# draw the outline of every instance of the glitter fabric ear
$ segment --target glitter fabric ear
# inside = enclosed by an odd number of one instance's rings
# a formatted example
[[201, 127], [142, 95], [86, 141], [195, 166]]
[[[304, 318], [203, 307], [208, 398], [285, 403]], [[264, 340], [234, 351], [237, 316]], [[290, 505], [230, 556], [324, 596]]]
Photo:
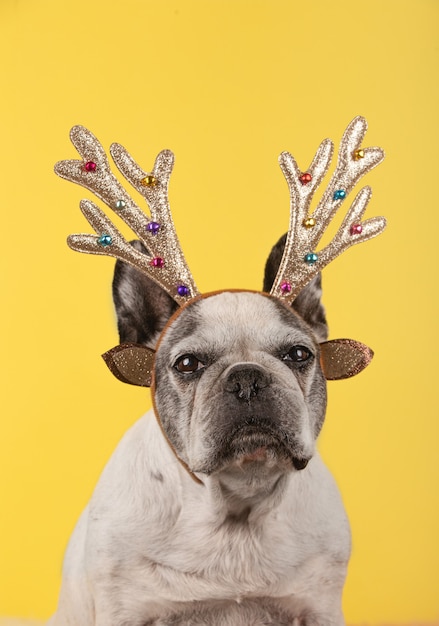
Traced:
[[323, 372], [327, 380], [339, 380], [355, 376], [368, 366], [373, 357], [373, 351], [366, 345], [354, 340], [348, 339], [338, 339], [320, 343], [321, 355], [320, 359]]
[[155, 352], [152, 350], [142, 345], [128, 343], [119, 345], [105, 353], [102, 356], [110, 370], [117, 378], [123, 382], [139, 386], [150, 387], [152, 382], [152, 375]]

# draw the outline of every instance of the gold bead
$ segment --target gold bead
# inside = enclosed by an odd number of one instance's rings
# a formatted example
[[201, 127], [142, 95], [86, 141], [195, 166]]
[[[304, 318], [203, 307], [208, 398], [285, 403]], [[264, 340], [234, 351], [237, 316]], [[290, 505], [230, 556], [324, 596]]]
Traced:
[[140, 182], [142, 186], [147, 187], [155, 186], [157, 183], [157, 179], [155, 176], [151, 175], [148, 175], [143, 178], [142, 178]]
[[308, 218], [303, 221], [303, 226], [307, 228], [308, 229], [312, 228], [315, 226], [316, 222], [314, 218]]
[[353, 152], [353, 156], [354, 160], [359, 160], [363, 158], [364, 158], [365, 152], [364, 154], [364, 149], [358, 149]]

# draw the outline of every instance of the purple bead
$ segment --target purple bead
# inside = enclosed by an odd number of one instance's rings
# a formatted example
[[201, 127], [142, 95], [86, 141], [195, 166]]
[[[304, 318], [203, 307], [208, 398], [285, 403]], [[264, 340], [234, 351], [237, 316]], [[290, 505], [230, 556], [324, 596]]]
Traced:
[[153, 221], [147, 224], [147, 231], [154, 235], [156, 235], [159, 231], [161, 227], [162, 226], [158, 223]]
[[184, 297], [184, 296], [188, 296], [190, 292], [187, 286], [183, 284], [181, 284], [177, 286], [177, 291], [178, 295]]

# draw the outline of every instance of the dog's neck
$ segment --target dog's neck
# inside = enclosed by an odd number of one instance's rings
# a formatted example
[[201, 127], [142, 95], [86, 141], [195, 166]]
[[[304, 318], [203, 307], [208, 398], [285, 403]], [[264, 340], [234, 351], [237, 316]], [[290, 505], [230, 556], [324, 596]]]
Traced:
[[282, 499], [287, 483], [291, 477], [291, 472], [273, 468], [269, 470], [261, 466], [243, 469], [238, 467], [228, 468], [209, 477], [205, 484], [212, 496], [212, 502], [215, 509], [228, 519], [244, 523], [250, 516], [253, 518], [260, 515], [264, 515], [267, 511], [273, 510]]

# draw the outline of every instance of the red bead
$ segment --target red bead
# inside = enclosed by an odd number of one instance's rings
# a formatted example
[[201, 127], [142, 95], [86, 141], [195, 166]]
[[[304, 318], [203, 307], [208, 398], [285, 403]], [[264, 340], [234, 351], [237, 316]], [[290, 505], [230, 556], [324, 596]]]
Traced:
[[353, 235], [357, 235], [361, 234], [363, 229], [361, 224], [353, 224], [350, 229], [350, 234]]
[[305, 185], [312, 181], [312, 176], [308, 173], [304, 173], [299, 176], [299, 181], [300, 181], [302, 185]]
[[89, 161], [85, 163], [84, 168], [87, 172], [93, 172], [95, 171], [97, 167], [96, 163], [92, 161]]
[[155, 257], [150, 261], [150, 265], [153, 267], [159, 268], [163, 268], [165, 263], [164, 259], [160, 257]]

